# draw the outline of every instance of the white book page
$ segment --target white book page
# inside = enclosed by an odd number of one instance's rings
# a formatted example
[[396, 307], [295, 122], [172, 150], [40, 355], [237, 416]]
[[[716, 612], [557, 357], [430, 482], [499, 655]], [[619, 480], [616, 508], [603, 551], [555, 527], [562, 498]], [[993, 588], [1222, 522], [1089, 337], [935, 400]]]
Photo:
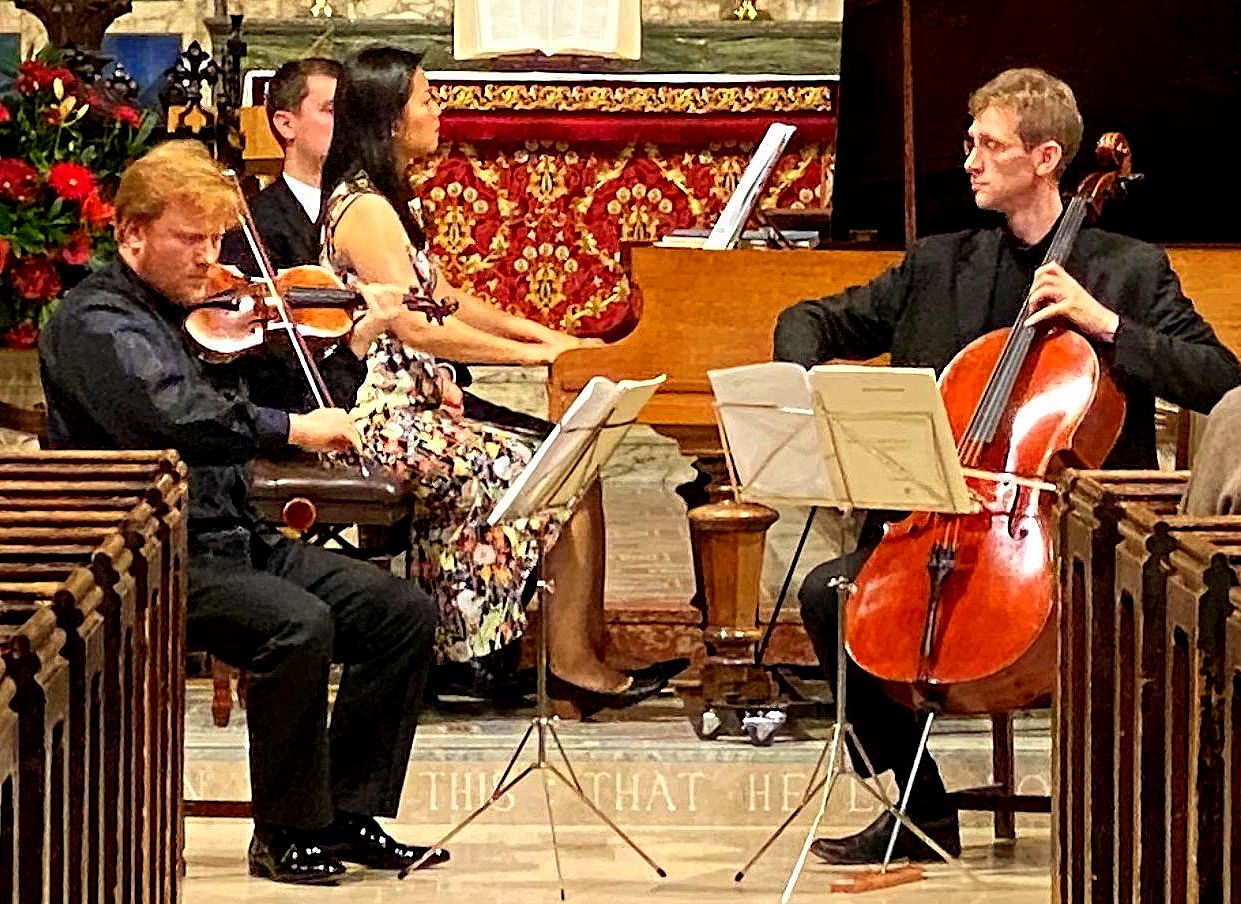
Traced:
[[622, 0], [547, 0], [550, 6], [546, 53], [580, 52], [611, 53], [617, 50], [620, 39], [620, 13]]
[[813, 368], [808, 375], [819, 428], [825, 446], [835, 447], [837, 471], [833, 476], [856, 508], [960, 512], [970, 511], [971, 503], [943, 402], [933, 370], [924, 368], [888, 368], [845, 365], [827, 365]]
[[724, 250], [732, 248], [736, 243], [760, 195], [767, 183], [778, 159], [796, 129], [793, 125], [774, 123], [769, 127], [703, 247], [710, 250]]
[[624, 380], [615, 383], [603, 377], [595, 377], [590, 380], [549, 436], [536, 451], [530, 462], [488, 516], [488, 526], [533, 515], [541, 510], [568, 505], [582, 491], [619, 444], [642, 408], [664, 381], [665, 375], [641, 381]]
[[477, 15], [479, 43], [483, 51], [495, 53], [516, 52], [538, 49], [544, 44], [548, 29], [547, 0], [464, 0], [475, 4]]
[[782, 501], [815, 504], [836, 498], [829, 482], [829, 472], [814, 417], [806, 371], [799, 365], [782, 361], [707, 371], [742, 499], [754, 501]]

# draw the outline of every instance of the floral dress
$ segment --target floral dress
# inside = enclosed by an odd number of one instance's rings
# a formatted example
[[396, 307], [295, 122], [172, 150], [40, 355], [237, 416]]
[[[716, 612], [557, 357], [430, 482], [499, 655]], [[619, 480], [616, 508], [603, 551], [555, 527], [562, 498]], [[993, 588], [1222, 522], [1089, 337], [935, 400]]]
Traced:
[[[524, 588], [540, 557], [540, 531], [557, 527], [526, 519], [488, 528], [485, 518], [530, 460], [534, 449], [515, 434], [478, 421], [455, 420], [441, 412], [435, 359], [385, 334], [374, 342], [367, 354], [367, 372], [353, 412], [364, 442], [364, 457], [409, 477], [416, 489], [412, 525], [412, 575], [436, 599], [441, 617], [436, 642], [437, 660], [465, 661], [489, 654], [521, 635], [525, 625]], [[347, 279], [351, 277], [336, 258], [332, 232], [344, 210], [360, 195], [373, 191], [364, 175], [339, 185], [329, 198], [325, 220], [322, 262]], [[426, 253], [409, 243], [408, 250], [423, 291], [429, 294], [435, 289], [436, 269]]]

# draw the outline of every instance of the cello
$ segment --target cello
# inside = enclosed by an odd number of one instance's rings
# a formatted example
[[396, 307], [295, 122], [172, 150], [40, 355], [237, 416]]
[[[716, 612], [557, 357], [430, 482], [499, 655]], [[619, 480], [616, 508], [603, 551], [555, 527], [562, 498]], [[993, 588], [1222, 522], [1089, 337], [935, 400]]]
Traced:
[[[850, 656], [902, 704], [941, 713], [986, 714], [1026, 707], [1050, 694], [1056, 677], [1056, 573], [1053, 544], [1054, 475], [1066, 465], [1099, 468], [1119, 436], [1126, 412], [1124, 398], [1087, 338], [1070, 329], [1044, 324], [1025, 326], [1032, 309], [1028, 295], [1013, 327], [988, 333], [961, 349], [941, 374], [940, 389], [976, 510], [965, 515], [916, 512], [891, 525], [859, 573], [845, 612], [845, 639]], [[1089, 212], [1095, 215], [1132, 180], [1130, 147], [1118, 132], [1101, 138], [1095, 154], [1101, 169], [1086, 178], [1066, 206], [1043, 263], [1064, 263]]]

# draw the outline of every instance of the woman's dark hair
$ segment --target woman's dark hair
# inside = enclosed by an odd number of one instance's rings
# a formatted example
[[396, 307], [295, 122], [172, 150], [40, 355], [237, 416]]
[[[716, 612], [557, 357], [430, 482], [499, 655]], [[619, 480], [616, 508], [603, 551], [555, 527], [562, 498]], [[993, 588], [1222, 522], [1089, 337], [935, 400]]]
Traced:
[[333, 137], [323, 170], [321, 184], [325, 199], [339, 184], [364, 171], [373, 187], [384, 195], [394, 207], [414, 245], [421, 248], [425, 242], [424, 230], [408, 209], [412, 194], [406, 174], [397, 163], [394, 151], [393, 129], [401, 122], [411, 92], [414, 73], [421, 66], [423, 54], [386, 46], [365, 48], [347, 63], [336, 91]]

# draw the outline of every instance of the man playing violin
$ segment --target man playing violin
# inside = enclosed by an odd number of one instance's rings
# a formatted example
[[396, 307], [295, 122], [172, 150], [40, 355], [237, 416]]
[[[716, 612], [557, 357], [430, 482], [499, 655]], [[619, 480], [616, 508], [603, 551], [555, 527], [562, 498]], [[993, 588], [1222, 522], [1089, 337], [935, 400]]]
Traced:
[[[1079, 146], [1084, 127], [1072, 91], [1065, 83], [1037, 69], [1015, 69], [1002, 73], [972, 95], [964, 164], [978, 208], [1004, 215], [1003, 226], [925, 238], [914, 245], [901, 264], [866, 284], [829, 297], [800, 302], [781, 313], [775, 330], [774, 358], [810, 366], [835, 358], [867, 359], [889, 351], [893, 365], [943, 368], [968, 343], [993, 330], [1012, 326], [1029, 294], [1032, 313], [1026, 323], [1057, 322], [1088, 337], [1126, 397], [1125, 426], [1104, 466], [1119, 468], [1155, 468], [1154, 397], [1204, 412], [1241, 381], [1241, 366], [1186, 299], [1164, 253], [1150, 244], [1095, 229], [1083, 229], [1064, 265], [1042, 264], [1064, 207], [1058, 183]], [[877, 772], [892, 770], [903, 788], [909, 777], [919, 741], [918, 718], [884, 694], [876, 679], [849, 662], [848, 715]], [[822, 665], [834, 677], [837, 615], [833, 576], [855, 577], [882, 535], [882, 520], [875, 512], [865, 525], [856, 551], [812, 570], [800, 590], [802, 618]], [[926, 756], [915, 778], [908, 813], [929, 835], [951, 853], [960, 852], [958, 821], [932, 757]], [[886, 813], [860, 833], [841, 839], [819, 838], [811, 850], [829, 863], [868, 863], [881, 861], [895, 822]], [[896, 843], [896, 858], [934, 859], [930, 849], [906, 831]]]
[[[361, 443], [346, 409], [324, 408], [301, 414], [254, 404], [237, 367], [204, 364], [187, 345], [182, 326], [188, 308], [203, 298], [224, 229], [238, 218], [237, 189], [198, 142], [173, 140], [154, 149], [125, 171], [115, 200], [118, 259], [71, 291], [40, 335], [41, 377], [48, 403], [49, 435], [53, 448], [176, 449], [190, 467], [188, 641], [249, 673], [248, 720], [254, 835], [249, 852], [250, 874], [286, 882], [335, 885], [349, 860], [377, 869], [402, 869], [420, 858], [426, 849], [399, 844], [380, 828], [374, 816], [395, 816], [418, 717], [438, 611], [418, 587], [372, 566], [292, 540], [260, 525], [247, 500], [250, 462], [258, 455], [292, 446], [311, 451], [350, 450]], [[356, 385], [360, 361], [349, 343], [343, 343], [324, 364], [324, 381]], [[367, 344], [385, 325], [380, 298], [359, 323], [353, 342]], [[328, 728], [328, 673], [332, 660], [345, 666]]]

